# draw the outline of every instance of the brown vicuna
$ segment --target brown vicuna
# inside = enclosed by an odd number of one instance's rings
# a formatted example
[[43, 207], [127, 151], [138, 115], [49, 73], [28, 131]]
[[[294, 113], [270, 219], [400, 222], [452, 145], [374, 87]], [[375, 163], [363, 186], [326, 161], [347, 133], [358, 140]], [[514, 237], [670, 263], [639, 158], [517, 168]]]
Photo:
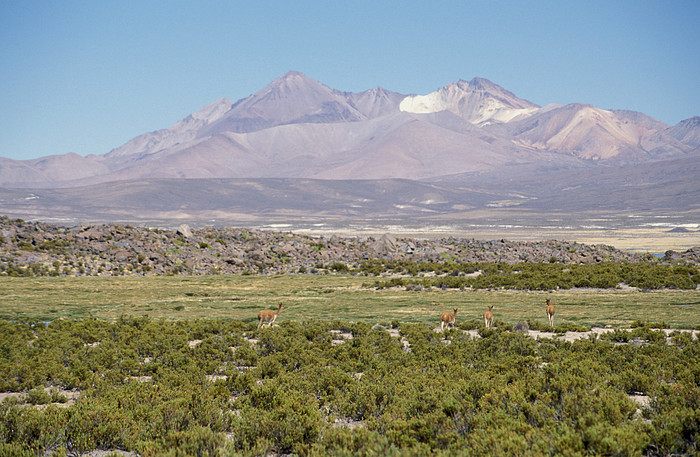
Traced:
[[546, 302], [547, 306], [546, 310], [550, 325], [553, 329], [553, 320], [555, 312], [555, 308], [554, 307], [551, 303], [550, 299], [547, 299]]
[[486, 328], [490, 328], [492, 324], [493, 320], [493, 312], [494, 306], [489, 306], [489, 310], [485, 311], [483, 316], [485, 325]]
[[258, 328], [260, 328], [264, 322], [268, 322], [268, 326], [272, 325], [276, 319], [277, 316], [280, 312], [283, 307], [283, 303], [280, 303], [277, 312], [274, 312], [270, 310], [263, 310], [259, 312], [257, 316], [259, 320]]
[[443, 312], [440, 318], [441, 324], [441, 330], [445, 330], [444, 329], [446, 325], [449, 330], [450, 325], [454, 328], [456, 316], [458, 309], [454, 309], [454, 313], [447, 312]]

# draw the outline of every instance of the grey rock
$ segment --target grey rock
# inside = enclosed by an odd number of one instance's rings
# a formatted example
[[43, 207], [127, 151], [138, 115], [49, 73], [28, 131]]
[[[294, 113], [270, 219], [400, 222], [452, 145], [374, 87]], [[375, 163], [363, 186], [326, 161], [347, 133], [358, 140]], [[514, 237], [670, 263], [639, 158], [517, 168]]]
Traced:
[[526, 334], [530, 331], [529, 324], [525, 321], [521, 321], [514, 326], [513, 329], [514, 332], [524, 333]]
[[194, 235], [193, 234], [189, 225], [187, 224], [181, 224], [178, 228], [176, 233], [185, 237], [186, 238], [190, 238]]

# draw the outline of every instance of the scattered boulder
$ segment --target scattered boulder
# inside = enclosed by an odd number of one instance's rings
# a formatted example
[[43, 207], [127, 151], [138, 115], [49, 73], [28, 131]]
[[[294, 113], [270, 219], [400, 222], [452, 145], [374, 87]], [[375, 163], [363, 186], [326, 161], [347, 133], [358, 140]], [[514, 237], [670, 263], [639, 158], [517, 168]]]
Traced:
[[0, 216], [0, 272], [17, 272], [30, 267], [33, 275], [53, 273], [93, 276], [177, 274], [238, 274], [251, 271], [269, 274], [279, 274], [328, 270], [336, 262], [356, 270], [364, 260], [381, 258], [417, 262], [444, 262], [446, 258], [465, 263], [494, 262], [547, 262], [553, 259], [564, 264], [593, 263], [598, 261], [657, 262], [681, 261], [700, 265], [700, 246], [686, 251], [667, 251], [663, 258], [620, 251], [605, 245], [589, 245], [551, 240], [534, 242], [500, 240], [488, 241], [455, 238], [435, 239], [419, 239], [399, 238], [386, 234], [378, 238], [333, 236], [329, 238], [253, 229], [208, 227], [194, 230], [184, 223], [175, 230], [113, 225], [82, 225], [70, 228], [38, 222], [25, 222]]
[[397, 252], [396, 239], [395, 241], [394, 237], [388, 234], [384, 234], [381, 238], [374, 242], [370, 247], [372, 251], [376, 256], [383, 257], [390, 256]]
[[529, 324], [525, 321], [520, 321], [513, 327], [513, 331], [516, 332], [527, 334], [529, 333], [530, 327], [529, 329]]
[[119, 262], [124, 262], [128, 260], [132, 257], [130, 253], [129, 252], [124, 250], [121, 250], [114, 254], [114, 259]]
[[189, 225], [187, 224], [181, 224], [178, 228], [176, 233], [179, 235], [186, 237], [184, 238], [189, 238], [193, 237], [193, 234]]

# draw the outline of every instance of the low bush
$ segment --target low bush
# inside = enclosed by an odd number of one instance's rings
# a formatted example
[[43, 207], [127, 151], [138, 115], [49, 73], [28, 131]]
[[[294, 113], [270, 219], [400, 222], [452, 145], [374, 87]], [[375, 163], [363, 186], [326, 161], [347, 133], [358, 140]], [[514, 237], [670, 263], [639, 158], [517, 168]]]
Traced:
[[[202, 456], [283, 454], [312, 455], [693, 455], [698, 453], [700, 397], [700, 341], [680, 332], [673, 333], [668, 344], [665, 332], [646, 324], [571, 343], [554, 339], [535, 340], [502, 324], [486, 330], [479, 321], [462, 322], [459, 328], [437, 333], [427, 325], [392, 322], [387, 325], [399, 328], [400, 339], [364, 323], [333, 321], [284, 322], [272, 328], [256, 329], [253, 324], [231, 321], [156, 321], [123, 317], [112, 324], [91, 319], [50, 323], [0, 322], [0, 382], [4, 389], [25, 393], [0, 402], [0, 455], [76, 455], [100, 449], [128, 451], [145, 456], [197, 455]], [[341, 344], [332, 337], [331, 329], [353, 334]], [[78, 399], [67, 401], [59, 389], [74, 389]], [[464, 332], [466, 328], [480, 329], [480, 338]], [[638, 404], [631, 396], [648, 398], [646, 404]]]
[[[523, 290], [544, 290], [582, 288], [594, 288], [613, 289], [623, 284], [642, 289], [695, 289], [699, 283], [700, 273], [699, 267], [688, 265], [680, 266], [644, 262], [634, 263], [622, 263], [606, 262], [591, 264], [568, 265], [556, 263], [539, 263], [527, 262], [514, 264], [498, 263], [461, 264], [456, 262], [436, 263], [386, 262], [372, 261], [361, 265], [360, 271], [377, 275], [387, 273], [412, 275], [408, 277], [394, 277], [365, 284], [365, 286], [378, 288], [405, 287], [415, 291], [418, 286], [422, 288], [465, 288], [484, 289], [489, 288]], [[475, 271], [481, 271], [479, 276], [464, 276]], [[433, 273], [435, 276], [423, 277], [421, 273]]]

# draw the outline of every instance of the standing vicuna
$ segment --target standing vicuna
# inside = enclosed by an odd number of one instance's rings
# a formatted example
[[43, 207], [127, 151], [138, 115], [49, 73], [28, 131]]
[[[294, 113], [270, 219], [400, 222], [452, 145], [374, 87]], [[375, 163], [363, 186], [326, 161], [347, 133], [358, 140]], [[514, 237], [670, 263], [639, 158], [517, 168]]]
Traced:
[[483, 314], [485, 326], [487, 329], [491, 327], [493, 320], [493, 312], [494, 306], [490, 305], [488, 310], [484, 312], [484, 316]]
[[555, 312], [555, 308], [554, 307], [551, 303], [550, 299], [547, 299], [546, 302], [547, 307], [546, 310], [549, 321], [551, 327], [554, 328], [553, 324], [553, 320]]
[[456, 316], [458, 309], [454, 309], [453, 313], [448, 312], [444, 312], [442, 313], [440, 318], [441, 330], [444, 330], [445, 325], [449, 329], [450, 325], [454, 328]]
[[263, 322], [268, 322], [269, 328], [273, 324], [276, 319], [277, 315], [279, 314], [283, 307], [283, 303], [280, 303], [277, 312], [274, 312], [270, 310], [261, 310], [257, 315], [259, 321], [258, 328], [262, 327]]

